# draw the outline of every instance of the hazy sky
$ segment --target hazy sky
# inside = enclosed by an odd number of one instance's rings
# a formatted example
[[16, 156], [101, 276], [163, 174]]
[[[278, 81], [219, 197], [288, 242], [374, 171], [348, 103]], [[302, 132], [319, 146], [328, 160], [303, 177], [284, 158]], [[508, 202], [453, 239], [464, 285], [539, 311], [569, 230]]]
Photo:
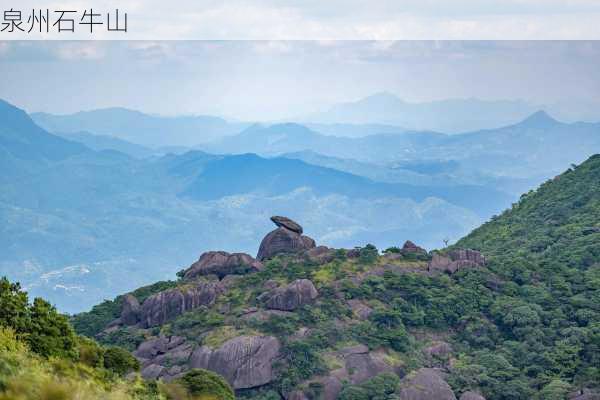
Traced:
[[0, 97], [30, 111], [65, 113], [104, 107], [121, 106], [159, 114], [212, 114], [251, 120], [271, 120], [303, 115], [342, 101], [352, 101], [377, 92], [389, 91], [408, 101], [424, 101], [447, 98], [472, 97], [487, 99], [521, 99], [538, 104], [565, 103], [597, 108], [600, 103], [600, 42], [482, 41], [205, 41], [119, 42], [87, 41], [15, 42], [0, 42]]
[[[105, 12], [117, 8], [129, 15], [128, 39], [160, 40], [169, 39], [225, 39], [229, 40], [248, 39], [289, 39], [502, 39], [600, 39], [600, 2], [595, 0], [340, 0], [178, 0], [174, 2], [161, 0], [93, 0], [94, 11]], [[38, 0], [19, 0], [10, 6], [24, 10], [45, 6], [52, 9], [83, 10], [92, 6], [90, 0], [54, 0], [45, 2]], [[72, 39], [95, 37], [108, 38], [120, 37], [105, 31], [92, 35], [83, 31], [70, 34]], [[23, 34], [21, 38], [30, 38], [33, 34]]]

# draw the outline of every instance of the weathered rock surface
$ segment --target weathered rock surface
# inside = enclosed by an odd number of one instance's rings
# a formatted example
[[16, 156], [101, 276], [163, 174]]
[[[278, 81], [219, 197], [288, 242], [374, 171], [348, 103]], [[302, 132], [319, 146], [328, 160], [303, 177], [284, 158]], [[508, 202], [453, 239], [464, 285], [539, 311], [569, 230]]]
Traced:
[[147, 298], [142, 305], [140, 313], [140, 323], [144, 328], [160, 325], [187, 311], [203, 306], [208, 306], [214, 303], [216, 299], [223, 291], [223, 289], [219, 282], [213, 282], [202, 281], [195, 282], [193, 286], [187, 286], [175, 288], [160, 292]]
[[414, 373], [408, 376], [402, 384], [400, 395], [400, 400], [457, 400], [452, 390], [443, 378], [441, 372], [434, 369], [426, 368], [421, 368]]
[[486, 261], [484, 256], [478, 251], [468, 249], [462, 250], [453, 250], [449, 252], [447, 256], [435, 253], [428, 265], [428, 270], [434, 272], [444, 272], [452, 274], [461, 269], [467, 268], [471, 268], [485, 265]]
[[130, 294], [126, 294], [124, 297], [120, 317], [120, 322], [125, 325], [134, 325], [139, 322], [140, 314], [140, 305], [136, 297]]
[[569, 400], [600, 400], [600, 392], [594, 391], [590, 389], [586, 388], [582, 389], [577, 391], [578, 392], [573, 393], [569, 396]]
[[188, 365], [188, 361], [192, 353], [193, 347], [192, 343], [187, 343], [183, 337], [175, 336], [169, 337], [161, 337], [143, 342], [133, 354], [140, 362], [142, 367], [141, 374], [145, 379], [154, 379], [161, 378], [168, 381], [177, 377], [189, 369]]
[[466, 391], [468, 392], [464, 392], [460, 397], [459, 400], [486, 400], [485, 397], [481, 396], [479, 393], [471, 391]]
[[257, 256], [258, 260], [262, 261], [278, 254], [289, 253], [296, 253], [314, 248], [316, 245], [314, 240], [307, 236], [302, 235], [302, 227], [296, 223], [284, 217], [271, 217], [272, 221], [279, 227], [272, 231], [265, 236], [261, 242]]
[[283, 227], [288, 229], [299, 234], [303, 234], [303, 229], [299, 224], [292, 220], [286, 217], [280, 216], [271, 216], [271, 221], [276, 224], [275, 225], [279, 227]]
[[228, 275], [239, 274], [260, 271], [263, 267], [261, 263], [249, 255], [244, 253], [235, 253], [231, 254], [223, 251], [210, 251], [202, 254], [197, 262], [191, 265], [184, 275], [184, 279], [192, 279], [198, 276], [209, 275], [216, 275], [221, 279]]
[[309, 261], [313, 262], [320, 265], [328, 263], [332, 261], [335, 257], [335, 250], [329, 248], [325, 246], [318, 246], [311, 249], [307, 250], [305, 254]]
[[261, 386], [270, 382], [274, 377], [272, 366], [279, 354], [280, 348], [280, 343], [275, 337], [267, 336], [240, 336], [227, 341], [217, 349], [212, 349], [206, 346], [199, 347], [193, 353], [190, 359], [190, 368], [201, 368], [211, 370], [221, 375], [231, 384], [234, 389], [243, 389]]
[[404, 244], [401, 250], [402, 253], [413, 253], [426, 254], [427, 252], [426, 250], [416, 245], [416, 244], [409, 240], [407, 240]]
[[373, 309], [361, 301], [357, 299], [352, 299], [347, 301], [354, 315], [358, 318], [362, 320], [367, 320], [373, 311]]
[[267, 294], [265, 304], [267, 308], [285, 311], [293, 311], [303, 306], [303, 305], [312, 303], [318, 296], [318, 292], [312, 282], [307, 279], [298, 279], [283, 287], [276, 288]]
[[430, 357], [434, 357], [443, 358], [448, 356], [452, 351], [451, 345], [445, 342], [437, 342], [426, 348], [424, 350], [425, 355]]

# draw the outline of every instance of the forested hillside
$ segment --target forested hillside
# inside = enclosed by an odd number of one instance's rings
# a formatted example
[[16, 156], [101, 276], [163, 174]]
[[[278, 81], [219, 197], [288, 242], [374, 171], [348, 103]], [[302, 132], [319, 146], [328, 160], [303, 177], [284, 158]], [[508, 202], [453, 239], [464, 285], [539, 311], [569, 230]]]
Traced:
[[522, 197], [518, 203], [447, 250], [428, 252], [410, 242], [380, 252], [372, 245], [348, 250], [317, 246], [294, 221], [281, 217], [272, 217], [278, 228], [264, 236], [257, 258], [241, 253], [207, 252], [194, 264], [178, 273], [179, 281], [160, 283], [104, 303], [72, 319], [78, 330], [107, 344], [131, 349], [142, 365], [141, 375], [149, 379], [174, 380], [192, 368], [207, 368], [227, 378], [239, 397], [257, 399], [456, 399], [597, 399], [600, 379], [600, 224], [600, 156], [595, 156]]

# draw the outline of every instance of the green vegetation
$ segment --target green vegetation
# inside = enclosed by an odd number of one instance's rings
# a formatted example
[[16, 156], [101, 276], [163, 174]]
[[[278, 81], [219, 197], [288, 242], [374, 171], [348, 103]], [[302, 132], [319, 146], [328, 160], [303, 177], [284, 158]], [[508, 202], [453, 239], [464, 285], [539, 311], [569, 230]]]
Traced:
[[[122, 328], [101, 335], [101, 342], [133, 349], [142, 339], [163, 334], [174, 334], [216, 348], [229, 338], [245, 334], [275, 335], [281, 343], [281, 356], [275, 368], [276, 378], [266, 386], [239, 392], [240, 397], [264, 400], [275, 400], [300, 388], [310, 399], [318, 399], [324, 389], [317, 378], [344, 366], [339, 351], [360, 344], [384, 357], [395, 369], [408, 373], [423, 366], [446, 365], [452, 359], [447, 380], [457, 395], [470, 389], [481, 393], [489, 400], [564, 399], [567, 393], [580, 388], [600, 388], [600, 156], [596, 156], [524, 196], [512, 208], [470, 234], [452, 247], [479, 249], [489, 261], [485, 267], [463, 268], [450, 275], [426, 272], [427, 255], [404, 254], [397, 248], [389, 248], [381, 256], [372, 244], [353, 250], [353, 255], [338, 250], [330, 262], [319, 264], [299, 256], [282, 256], [269, 260], [260, 272], [240, 276], [213, 305], [192, 310], [152, 329]], [[137, 367], [122, 349], [102, 347], [90, 339], [77, 337], [70, 328], [67, 320], [41, 299], [30, 304], [19, 286], [2, 280], [0, 323], [11, 328], [19, 341], [10, 348], [25, 346], [41, 360], [58, 358], [94, 371], [109, 382], [105, 387], [118, 388], [123, 376]], [[297, 279], [311, 279], [319, 293], [318, 299], [291, 312], [265, 313], [263, 293], [275, 285], [283, 285]], [[220, 396], [212, 389], [223, 387], [205, 371], [192, 371], [174, 385], [139, 384], [146, 390], [154, 390], [157, 396]], [[392, 399], [398, 396], [399, 381], [395, 375], [382, 374], [358, 385], [345, 384], [340, 395], [345, 400]], [[78, 333], [93, 337], [104, 330], [107, 323], [119, 316], [121, 297], [72, 318]], [[440, 337], [451, 344], [452, 354], [431, 361], [423, 350]], [[190, 282], [163, 282], [133, 292], [140, 301], [152, 293]], [[368, 308], [369, 313], [359, 317], [350, 303]], [[245, 318], [256, 310], [257, 318]]]
[[181, 385], [193, 396], [199, 399], [229, 400], [233, 400], [235, 396], [233, 391], [227, 382], [219, 375], [213, 372], [201, 369], [192, 369], [175, 382], [182, 384]]
[[184, 376], [180, 381], [169, 384], [142, 380], [138, 374], [130, 374], [139, 370], [139, 362], [127, 351], [119, 347], [103, 347], [92, 339], [76, 335], [67, 317], [58, 313], [50, 304], [39, 298], [29, 303], [27, 293], [21, 290], [20, 285], [1, 278], [0, 283], [0, 400], [27, 400], [36, 399], [59, 400], [109, 400], [234, 400], [233, 391], [223, 379], [212, 372], [195, 370]]

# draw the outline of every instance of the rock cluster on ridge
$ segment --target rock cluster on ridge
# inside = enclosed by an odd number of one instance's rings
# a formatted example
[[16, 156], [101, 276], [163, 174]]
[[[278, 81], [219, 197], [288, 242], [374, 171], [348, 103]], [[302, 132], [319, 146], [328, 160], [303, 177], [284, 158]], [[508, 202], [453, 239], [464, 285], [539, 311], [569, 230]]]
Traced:
[[311, 238], [302, 234], [303, 230], [301, 226], [288, 218], [282, 217], [272, 217], [271, 219], [278, 227], [266, 235], [261, 242], [258, 253], [256, 258], [261, 261], [271, 258], [277, 254], [290, 253], [296, 253], [316, 247], [315, 241]]
[[216, 275], [221, 279], [227, 275], [236, 274], [244, 274], [250, 272], [260, 271], [263, 267], [261, 263], [249, 255], [244, 253], [235, 253], [231, 254], [224, 251], [210, 251], [202, 254], [197, 262], [193, 263], [184, 273], [184, 279], [191, 279], [198, 276], [209, 275]]
[[214, 282], [200, 281], [191, 286], [187, 286], [175, 288], [160, 292], [149, 297], [145, 300], [141, 307], [140, 314], [140, 323], [142, 327], [150, 327], [160, 325], [187, 311], [203, 306], [207, 306], [213, 304], [217, 298], [223, 291], [223, 286], [218, 282]]
[[485, 257], [478, 251], [469, 249], [457, 249], [449, 251], [447, 255], [443, 255], [438, 253], [434, 253], [431, 260], [428, 264], [428, 270], [434, 272], [444, 272], [452, 274], [461, 269], [466, 268], [470, 268], [484, 266], [486, 263]]

